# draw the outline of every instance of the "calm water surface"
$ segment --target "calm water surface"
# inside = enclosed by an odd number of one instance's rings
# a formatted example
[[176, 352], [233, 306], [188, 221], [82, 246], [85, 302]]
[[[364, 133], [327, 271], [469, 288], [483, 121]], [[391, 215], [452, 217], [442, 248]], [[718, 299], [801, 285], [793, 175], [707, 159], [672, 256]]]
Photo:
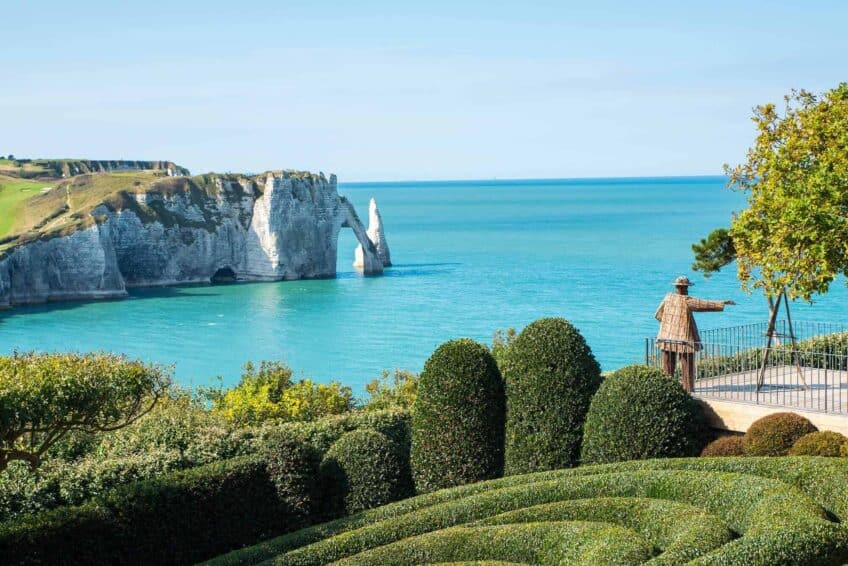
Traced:
[[[0, 314], [0, 352], [19, 350], [107, 350], [162, 363], [175, 363], [177, 379], [186, 384], [207, 384], [219, 374], [227, 385], [235, 382], [245, 360], [285, 359], [298, 373], [324, 381], [338, 379], [358, 389], [385, 368], [420, 369], [431, 351], [444, 340], [465, 336], [488, 342], [496, 328], [521, 327], [542, 316], [564, 316], [580, 327], [605, 370], [639, 361], [645, 348], [642, 338], [655, 332], [654, 309], [679, 273], [697, 277], [693, 295], [739, 302], [727, 312], [698, 314], [702, 328], [765, 320], [764, 299], [740, 292], [732, 270], [706, 281], [690, 273], [692, 242], [728, 221], [731, 211], [743, 207], [743, 197], [725, 189], [722, 177], [670, 178], [343, 184], [340, 188], [364, 214], [371, 195], [378, 199], [395, 265], [379, 278], [361, 278], [350, 266], [356, 241], [348, 229], [342, 231], [338, 279], [133, 291], [128, 301], [75, 303], [14, 309]], [[846, 290], [840, 281], [828, 296], [811, 307], [797, 305], [797, 318], [843, 321]]]

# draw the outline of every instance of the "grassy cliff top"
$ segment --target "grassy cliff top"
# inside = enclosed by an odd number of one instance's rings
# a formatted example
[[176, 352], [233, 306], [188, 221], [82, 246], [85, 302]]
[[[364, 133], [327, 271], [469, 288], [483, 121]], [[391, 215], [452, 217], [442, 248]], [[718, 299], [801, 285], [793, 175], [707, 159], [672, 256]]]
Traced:
[[[206, 218], [201, 227], [212, 229], [216, 220], [213, 212], [203, 205], [210, 197], [218, 199], [222, 182], [229, 182], [233, 190], [226, 197], [239, 201], [246, 192], [261, 193], [267, 175], [319, 179], [324, 177], [301, 171], [272, 171], [250, 176], [234, 174], [179, 175], [184, 169], [168, 162], [57, 160], [15, 160], [0, 159], [0, 256], [15, 246], [36, 240], [63, 236], [94, 225], [98, 220], [93, 213], [101, 204], [114, 211], [132, 209], [144, 221], [159, 221], [168, 225], [185, 222], [166, 210], [164, 206], [157, 202], [139, 203], [136, 194], [156, 193], [166, 197], [184, 193], [203, 210]], [[94, 166], [105, 167], [112, 167], [95, 173], [91, 171]], [[67, 173], [77, 171], [84, 166], [89, 172], [79, 174]], [[66, 171], [57, 175], [55, 171]]]

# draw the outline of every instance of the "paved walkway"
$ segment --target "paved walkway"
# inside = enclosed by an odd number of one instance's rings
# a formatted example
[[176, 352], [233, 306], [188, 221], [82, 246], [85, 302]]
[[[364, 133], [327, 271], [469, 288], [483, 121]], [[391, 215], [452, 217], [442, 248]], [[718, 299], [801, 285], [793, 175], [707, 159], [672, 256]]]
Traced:
[[749, 370], [696, 380], [694, 395], [706, 399], [716, 399], [743, 402], [805, 410], [844, 414], [848, 414], [848, 372], [805, 367], [799, 368], [789, 365], [781, 365], [767, 368], [763, 387], [757, 393], [756, 386], [759, 370]]

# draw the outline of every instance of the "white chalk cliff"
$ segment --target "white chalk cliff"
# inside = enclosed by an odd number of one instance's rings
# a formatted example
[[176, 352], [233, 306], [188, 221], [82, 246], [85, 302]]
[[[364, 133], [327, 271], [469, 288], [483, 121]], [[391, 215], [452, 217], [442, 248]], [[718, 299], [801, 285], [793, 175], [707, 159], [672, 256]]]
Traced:
[[[392, 265], [391, 256], [384, 232], [382, 217], [380, 213], [375, 199], [371, 198], [369, 205], [369, 226], [366, 233], [368, 238], [375, 247], [377, 256], [384, 267], [389, 267]], [[361, 242], [355, 250], [355, 257], [353, 266], [358, 269], [365, 269], [365, 264], [367, 255]]]
[[[57, 300], [113, 298], [126, 296], [126, 288], [212, 282], [217, 279], [264, 281], [332, 277], [336, 275], [338, 236], [344, 226], [352, 229], [361, 245], [361, 267], [366, 275], [381, 274], [389, 256], [382, 229], [374, 239], [366, 230], [349, 201], [338, 194], [336, 177], [305, 173], [275, 172], [252, 178], [235, 175], [210, 175], [194, 177], [167, 177], [145, 190], [134, 192], [131, 186], [93, 209], [91, 225], [72, 234], [46, 237], [19, 244], [0, 254], [0, 307]], [[375, 206], [372, 201], [371, 225], [375, 226]]]

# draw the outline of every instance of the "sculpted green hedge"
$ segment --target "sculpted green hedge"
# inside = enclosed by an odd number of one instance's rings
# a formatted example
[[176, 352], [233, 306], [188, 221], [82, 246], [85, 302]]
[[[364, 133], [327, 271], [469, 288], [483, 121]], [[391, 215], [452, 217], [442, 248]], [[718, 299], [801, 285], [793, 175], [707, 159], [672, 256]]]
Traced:
[[697, 455], [701, 447], [705, 429], [699, 406], [677, 381], [666, 376], [658, 369], [644, 366], [630, 366], [621, 369], [606, 377], [591, 402], [585, 425], [581, 459], [585, 463], [607, 463], [626, 460]]
[[831, 431], [817, 431], [806, 434], [797, 440], [789, 451], [789, 455], [802, 456], [819, 456], [838, 457], [841, 455], [842, 449], [848, 442], [848, 438], [839, 433]]
[[770, 414], [753, 422], [743, 437], [745, 453], [752, 456], [782, 456], [786, 455], [798, 439], [811, 432], [815, 432], [817, 428], [806, 418], [794, 413], [783, 412]]
[[515, 474], [574, 466], [578, 462], [585, 418], [592, 396], [600, 384], [600, 367], [585, 340], [576, 328], [563, 318], [539, 319], [528, 326], [512, 341], [504, 355], [502, 370], [506, 385], [507, 407], [505, 450], [505, 474]]
[[368, 429], [363, 429], [346, 433], [332, 445], [319, 466], [323, 485], [321, 497], [327, 504], [327, 513], [331, 516], [354, 513], [382, 505], [409, 496], [412, 491], [407, 462], [401, 449], [384, 434]]
[[[62, 563], [83, 564], [146, 564], [163, 563], [190, 564], [315, 522], [313, 483], [318, 459], [347, 431], [371, 427], [396, 440], [403, 458], [409, 458], [409, 413], [401, 411], [378, 411], [340, 416], [309, 423], [292, 423], [266, 431], [263, 439], [247, 435], [245, 446], [256, 445], [257, 455], [244, 456], [168, 474], [168, 468], [182, 463], [188, 451], [203, 451], [195, 436], [187, 439], [186, 451], [180, 452], [171, 447], [134, 457], [103, 462], [91, 469], [88, 462], [62, 467], [63, 474], [77, 474], [72, 478], [50, 478], [43, 484], [36, 484], [45, 504], [53, 500], [48, 489], [87, 501], [78, 506], [65, 506], [0, 523], [0, 561], [4, 564]], [[211, 456], [220, 454], [216, 435], [205, 445]], [[166, 437], [180, 436], [180, 426], [168, 427]], [[25, 495], [27, 485], [21, 485], [15, 493]], [[143, 479], [156, 470], [157, 479]], [[227, 447], [237, 437], [226, 436]], [[0, 489], [0, 503], [7, 504]], [[91, 485], [105, 486], [92, 492]], [[174, 420], [177, 425], [185, 423], [182, 418]], [[151, 438], [162, 438], [158, 430]]]
[[438, 347], [425, 364], [420, 378], [418, 395], [413, 410], [411, 463], [416, 489], [420, 493], [500, 476], [503, 471], [503, 445], [505, 404], [503, 382], [495, 360], [486, 347], [467, 338], [447, 342]]
[[[323, 564], [338, 560], [341, 564], [453, 562], [479, 560], [542, 563], [636, 563], [649, 560], [653, 564], [840, 564], [848, 559], [848, 529], [827, 517], [848, 518], [848, 461], [830, 458], [761, 458], [729, 457], [634, 461], [520, 475], [433, 492], [328, 523], [310, 527], [216, 559], [212, 564], [252, 564], [271, 559], [278, 564]], [[503, 530], [486, 530], [501, 525]]]
[[65, 507], [0, 524], [0, 555], [4, 564], [157, 564], [166, 563], [189, 564], [302, 525], [302, 516], [281, 501], [261, 459], [254, 457], [243, 457], [124, 486], [110, 492], [80, 507]]

